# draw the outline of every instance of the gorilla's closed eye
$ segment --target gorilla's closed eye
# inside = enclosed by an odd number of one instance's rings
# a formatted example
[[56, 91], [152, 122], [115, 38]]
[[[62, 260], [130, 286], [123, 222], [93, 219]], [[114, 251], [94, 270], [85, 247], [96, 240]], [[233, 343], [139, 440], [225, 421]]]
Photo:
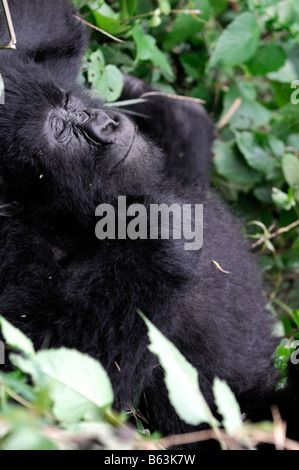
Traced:
[[53, 116], [52, 121], [52, 128], [55, 135], [59, 136], [64, 131], [65, 125], [64, 121], [60, 118], [56, 116]]
[[70, 126], [60, 117], [56, 115], [53, 115], [51, 119], [51, 128], [55, 138], [58, 142], [64, 142], [69, 137], [71, 130]]
[[62, 107], [54, 112], [50, 117], [50, 128], [53, 135], [56, 141], [60, 143], [66, 143], [72, 135], [76, 128], [79, 128], [91, 118], [88, 112], [84, 110], [76, 108], [75, 103], [71, 101], [68, 96], [64, 101]]

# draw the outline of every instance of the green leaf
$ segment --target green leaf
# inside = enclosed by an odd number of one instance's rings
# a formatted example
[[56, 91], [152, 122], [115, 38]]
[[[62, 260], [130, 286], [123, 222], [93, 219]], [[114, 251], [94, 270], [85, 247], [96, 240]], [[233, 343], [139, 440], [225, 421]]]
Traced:
[[[192, 9], [198, 9], [202, 11], [199, 15], [182, 13], [177, 15], [172, 28], [170, 32], [167, 33], [163, 42], [163, 50], [168, 51], [175, 46], [184, 42], [193, 37], [201, 31], [206, 22], [210, 16], [210, 3], [206, 0], [196, 0], [192, 2]], [[190, 5], [188, 3], [185, 7], [186, 9], [190, 9]]]
[[285, 150], [285, 145], [283, 141], [279, 139], [274, 135], [270, 134], [259, 134], [261, 142], [261, 146], [262, 145], [272, 154], [278, 159], [280, 160], [282, 157]]
[[189, 424], [196, 425], [206, 422], [215, 424], [215, 420], [199, 388], [198, 381], [198, 375], [196, 370], [185, 358], [171, 342], [165, 337], [160, 332], [145, 316], [140, 313], [148, 328], [148, 333], [150, 341], [149, 349], [153, 354], [157, 355], [162, 366], [165, 372], [165, 380], [170, 400], [180, 418]]
[[266, 205], [272, 204], [272, 188], [267, 186], [261, 186], [263, 187], [258, 187], [254, 189], [253, 193], [257, 199]]
[[19, 427], [11, 433], [5, 441], [3, 446], [3, 450], [20, 450], [25, 451], [40, 450], [57, 450], [57, 447], [50, 440], [43, 436], [39, 430], [32, 427], [28, 425], [28, 426]]
[[155, 39], [151, 36], [147, 34], [144, 34], [143, 30], [140, 25], [136, 25], [132, 31], [133, 38], [136, 45], [137, 51], [135, 62], [138, 62], [142, 60], [144, 61], [150, 59], [152, 55], [151, 50], [152, 48], [155, 44]]
[[231, 97], [231, 99], [236, 99], [234, 98], [239, 97], [245, 100], [251, 101], [255, 101], [257, 98], [257, 92], [254, 86], [251, 82], [247, 81], [241, 81], [235, 85], [231, 86], [230, 93], [227, 93], [226, 97], [232, 96]]
[[171, 10], [171, 6], [169, 0], [158, 0], [159, 6], [160, 9], [163, 14], [168, 15], [170, 15], [169, 14]]
[[54, 403], [53, 411], [58, 418], [71, 421], [80, 419], [86, 416], [86, 414], [94, 412], [96, 407], [103, 408], [112, 404], [113, 400], [113, 393], [110, 381], [106, 372], [98, 362], [92, 358], [75, 350], [62, 348], [57, 350], [41, 351], [37, 353], [37, 361], [41, 370], [50, 380], [51, 391], [50, 393]]
[[90, 55], [89, 59], [86, 64], [87, 68], [87, 72], [88, 80], [92, 86], [97, 92], [102, 99], [109, 102], [116, 101], [121, 95], [124, 83], [124, 79], [122, 74], [120, 70], [114, 65], [105, 65], [105, 60], [102, 51], [98, 49]]
[[215, 154], [214, 163], [219, 174], [226, 177], [229, 180], [238, 183], [250, 183], [252, 184], [258, 182], [262, 179], [262, 175], [258, 172], [248, 166], [242, 157], [235, 152], [233, 148], [233, 143], [223, 143], [217, 140], [214, 146], [214, 152]]
[[[284, 252], [282, 256], [283, 262], [285, 267], [289, 269], [299, 269], [299, 245], [297, 246], [292, 247]], [[299, 329], [299, 319], [297, 315], [295, 320], [297, 324], [297, 325]]]
[[79, 9], [86, 5], [90, 3], [90, 0], [72, 0], [75, 6]]
[[293, 154], [287, 153], [285, 153], [282, 158], [282, 169], [286, 180], [290, 187], [294, 187], [299, 186], [299, 158]]
[[258, 134], [254, 134], [245, 130], [243, 133], [235, 132], [237, 144], [240, 150], [244, 156], [248, 164], [253, 168], [263, 173], [267, 173], [273, 170], [275, 165], [275, 161], [268, 151], [263, 148], [261, 144], [261, 139], [258, 138]]
[[124, 18], [130, 17], [134, 14], [136, 6], [137, 0], [120, 0], [121, 10], [121, 17]]
[[299, 121], [299, 106], [295, 104], [289, 103], [288, 103], [279, 110], [279, 114], [283, 116], [285, 118], [289, 120]]
[[48, 387], [50, 391], [50, 396], [53, 401], [53, 412], [58, 420], [67, 421], [77, 421], [92, 416], [102, 409], [111, 405], [113, 401], [113, 392], [110, 381], [106, 372], [100, 364], [94, 359], [75, 350], [60, 348], [61, 349], [43, 350], [38, 352], [32, 361], [15, 355], [11, 355], [12, 362], [22, 370], [31, 375], [37, 387], [42, 388]]
[[272, 80], [284, 83], [290, 83], [294, 81], [297, 77], [295, 69], [292, 63], [288, 60], [287, 60], [283, 66], [278, 70], [275, 72], [271, 72], [267, 74], [267, 77], [271, 80]]
[[210, 0], [210, 2], [214, 10], [214, 12], [216, 16], [224, 11], [227, 7], [228, 1], [226, 0]]
[[162, 74], [166, 80], [171, 82], [174, 81], [175, 77], [174, 75], [170, 64], [164, 53], [155, 45], [153, 45], [151, 51], [152, 54], [151, 59], [152, 63], [159, 68]]
[[154, 12], [152, 17], [148, 20], [148, 28], [157, 28], [162, 22], [161, 13], [160, 9], [157, 8]]
[[273, 44], [265, 44], [260, 46], [253, 57], [246, 64], [250, 73], [253, 75], [266, 75], [267, 73], [276, 71], [280, 69], [284, 64], [286, 60], [286, 54], [284, 50], [280, 46]]
[[35, 353], [34, 347], [32, 341], [27, 337], [18, 329], [16, 328], [2, 317], [0, 317], [0, 324], [3, 336], [6, 343], [13, 348], [23, 353], [28, 356], [33, 357]]
[[0, 373], [0, 378], [2, 382], [16, 393], [22, 396], [28, 401], [32, 402], [36, 400], [36, 394], [31, 385], [26, 383], [27, 377], [23, 376], [19, 371], [15, 371], [10, 373]]
[[124, 79], [122, 74], [120, 70], [114, 65], [109, 64], [105, 68], [101, 80], [98, 84], [98, 88], [99, 93], [106, 101], [111, 102], [116, 101], [120, 96], [122, 92], [124, 84]]
[[234, 128], [239, 129], [257, 129], [268, 124], [272, 117], [272, 113], [266, 108], [258, 102], [256, 100], [256, 92], [252, 84], [245, 82], [244, 83], [240, 83], [232, 87], [226, 94], [224, 100], [224, 108], [220, 120], [227, 113], [237, 98], [241, 98], [242, 102], [240, 107], [230, 120], [229, 125]]
[[150, 35], [144, 33], [142, 28], [138, 25], [133, 28], [132, 34], [137, 48], [137, 53], [136, 57], [135, 62], [150, 60], [154, 65], [158, 67], [166, 80], [171, 81], [175, 78], [170, 65], [165, 55], [156, 45], [156, 40]]
[[104, 56], [101, 50], [97, 49], [95, 52], [91, 53], [86, 64], [87, 70], [88, 80], [91, 84], [97, 80], [99, 74], [103, 73], [103, 72], [105, 65], [105, 61]]
[[287, 142], [287, 146], [289, 146], [295, 148], [297, 150], [299, 150], [299, 134], [292, 134], [288, 136]]
[[244, 63], [253, 56], [257, 49], [260, 37], [260, 29], [254, 14], [249, 12], [245, 12], [236, 17], [234, 21], [226, 28], [219, 38], [209, 64], [209, 68], [219, 65], [232, 67]]
[[219, 412], [223, 418], [222, 422], [225, 429], [229, 435], [233, 436], [243, 425], [241, 415], [241, 411], [238, 403], [233, 393], [230, 388], [225, 381], [223, 381], [216, 377], [214, 380], [213, 389], [216, 404]]
[[290, 344], [289, 340], [284, 339], [285, 344], [282, 342], [277, 348], [275, 352], [274, 361], [275, 359], [275, 366], [280, 372], [282, 374], [287, 370], [288, 362], [288, 360], [293, 352], [295, 351], [295, 348], [290, 347]]
[[290, 84], [288, 83], [284, 83], [278, 82], [271, 80], [270, 83], [272, 88], [274, 92], [274, 96], [277, 108], [280, 108], [290, 102]]
[[200, 78], [200, 70], [202, 70], [204, 65], [201, 57], [197, 57], [199, 56], [195, 54], [181, 54], [179, 57], [180, 62], [184, 69], [185, 74], [197, 80]]
[[124, 31], [127, 27], [123, 25], [120, 21], [120, 20], [110, 17], [104, 15], [98, 12], [99, 11], [92, 10], [92, 14], [94, 18], [96, 26], [113, 35], [118, 35], [119, 33]]
[[289, 210], [293, 207], [294, 203], [290, 198], [288, 194], [285, 193], [279, 189], [273, 186], [272, 191], [272, 199], [276, 206], [283, 209], [288, 211]]

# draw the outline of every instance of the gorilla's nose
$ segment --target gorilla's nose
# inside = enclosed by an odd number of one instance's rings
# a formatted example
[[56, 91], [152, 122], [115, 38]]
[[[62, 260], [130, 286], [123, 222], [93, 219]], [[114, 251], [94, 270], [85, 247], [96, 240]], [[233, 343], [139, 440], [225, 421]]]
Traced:
[[109, 117], [103, 110], [99, 109], [89, 109], [85, 111], [89, 118], [88, 120], [83, 123], [83, 128], [87, 135], [94, 141], [101, 144], [110, 144], [114, 142], [114, 134], [115, 130], [118, 126], [118, 122]]

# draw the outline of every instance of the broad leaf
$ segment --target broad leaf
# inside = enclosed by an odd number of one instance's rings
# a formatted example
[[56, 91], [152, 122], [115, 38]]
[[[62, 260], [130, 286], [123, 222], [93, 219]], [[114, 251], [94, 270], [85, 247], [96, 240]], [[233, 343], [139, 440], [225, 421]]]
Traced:
[[283, 173], [287, 182], [291, 188], [292, 187], [299, 186], [299, 160], [298, 156], [296, 156], [293, 154], [287, 153], [283, 155], [282, 162], [282, 167]]
[[252, 75], [266, 75], [267, 73], [276, 71], [280, 69], [284, 64], [286, 60], [286, 54], [282, 47], [274, 44], [264, 44], [259, 47], [257, 51], [251, 59], [246, 64], [249, 70]]
[[158, 356], [161, 365], [165, 372], [165, 381], [171, 403], [175, 409], [179, 417], [186, 422], [193, 425], [198, 425], [205, 422], [212, 423], [217, 423], [211, 412], [200, 390], [198, 382], [198, 374], [196, 370], [177, 349], [145, 316], [141, 314], [148, 328], [148, 334], [151, 342], [149, 346], [150, 351]]
[[248, 166], [241, 155], [238, 154], [233, 147], [233, 143], [223, 143], [217, 140], [214, 146], [215, 159], [214, 157], [214, 163], [219, 174], [226, 177], [227, 179], [237, 183], [254, 183], [258, 182], [262, 179], [262, 175], [258, 172]]
[[20, 330], [16, 328], [2, 317], [0, 317], [0, 324], [3, 336], [6, 343], [13, 348], [23, 353], [28, 356], [34, 356], [35, 352], [33, 344], [31, 340], [23, 334]]
[[107, 407], [113, 403], [113, 392], [110, 381], [106, 372], [100, 364], [92, 358], [75, 350], [61, 348], [59, 349], [45, 350], [38, 352], [32, 360], [22, 358], [21, 356], [11, 355], [12, 362], [23, 371], [31, 375], [37, 387], [40, 388], [48, 387], [50, 391], [50, 395], [53, 401], [53, 412], [58, 420], [69, 421], [75, 421], [95, 415], [98, 411]]
[[225, 381], [220, 380], [219, 378], [215, 378], [213, 386], [213, 390], [217, 407], [219, 412], [223, 418], [222, 422], [225, 429], [229, 435], [233, 435], [242, 427], [242, 423], [241, 412], [239, 405], [233, 393], [230, 388]]
[[214, 67], [215, 65], [219, 65], [232, 67], [244, 63], [253, 56], [257, 49], [260, 37], [260, 29], [254, 14], [249, 12], [245, 12], [236, 17], [236, 18], [223, 32], [217, 42], [216, 48], [212, 55], [210, 62], [209, 67]]
[[[192, 2], [192, 9], [198, 9], [202, 12], [199, 15], [182, 13], [177, 15], [174, 22], [173, 26], [170, 32], [167, 33], [163, 42], [163, 49], [167, 51], [171, 49], [175, 46], [193, 37], [202, 30], [206, 22], [209, 18], [210, 14], [210, 3], [206, 0], [196, 0]], [[189, 9], [191, 5], [187, 5], [186, 8]]]
[[276, 206], [285, 210], [289, 210], [293, 207], [294, 203], [290, 198], [289, 195], [279, 189], [273, 186], [272, 191], [272, 199]]
[[263, 148], [262, 141], [257, 134], [254, 134], [250, 132], [245, 131], [241, 133], [235, 132], [237, 144], [240, 150], [244, 156], [248, 164], [253, 168], [263, 173], [267, 173], [273, 170], [275, 165], [275, 161], [273, 157], [267, 149]]
[[234, 128], [241, 129], [257, 129], [268, 124], [271, 119], [272, 115], [271, 111], [270, 111], [256, 100], [256, 92], [252, 84], [247, 82], [239, 83], [231, 88], [224, 97], [224, 108], [220, 120], [224, 117], [237, 98], [243, 99], [241, 105], [229, 121], [229, 125]]

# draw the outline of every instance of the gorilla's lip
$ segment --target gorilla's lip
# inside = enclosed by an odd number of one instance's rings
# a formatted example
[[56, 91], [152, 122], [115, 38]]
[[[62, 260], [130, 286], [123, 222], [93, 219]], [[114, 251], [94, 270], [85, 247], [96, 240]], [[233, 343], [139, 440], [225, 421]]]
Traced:
[[136, 129], [134, 132], [133, 138], [128, 150], [122, 159], [115, 164], [112, 168], [111, 170], [114, 170], [124, 162], [129, 156], [131, 152], [131, 151], [136, 139]]

